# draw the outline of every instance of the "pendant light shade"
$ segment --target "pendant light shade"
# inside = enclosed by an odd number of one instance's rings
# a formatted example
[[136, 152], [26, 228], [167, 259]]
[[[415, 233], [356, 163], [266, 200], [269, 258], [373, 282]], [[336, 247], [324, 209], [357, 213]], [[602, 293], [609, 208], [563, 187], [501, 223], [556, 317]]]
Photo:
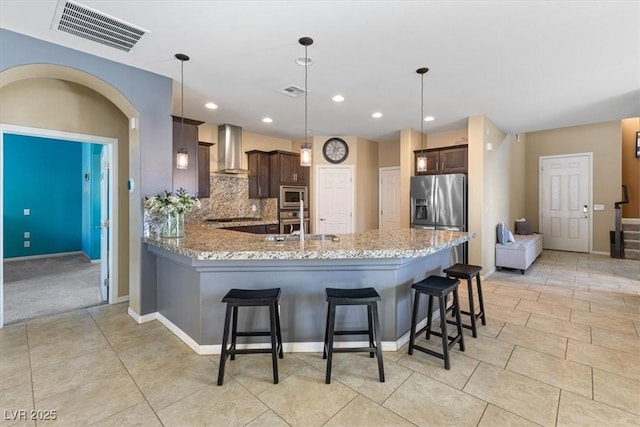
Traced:
[[305, 66], [305, 97], [304, 101], [305, 103], [304, 118], [305, 122], [304, 137], [304, 141], [301, 145], [300, 150], [300, 165], [306, 167], [310, 167], [312, 163], [312, 145], [307, 141], [308, 131], [308, 68], [309, 58], [308, 60], [307, 49], [309, 45], [313, 44], [313, 40], [309, 37], [303, 37], [299, 39], [299, 44], [303, 45], [305, 49], [304, 68]]
[[[174, 56], [181, 61], [181, 142], [185, 141], [184, 140], [184, 62], [190, 60], [189, 56], [179, 53]], [[189, 159], [188, 152], [186, 148], [180, 148], [176, 155], [176, 169], [188, 169], [189, 163]]]
[[427, 159], [426, 154], [424, 151], [424, 129], [423, 131], [424, 123], [424, 76], [430, 69], [423, 67], [416, 70], [417, 73], [421, 75], [421, 117], [420, 121], [421, 125], [421, 152], [417, 155], [416, 162], [416, 172], [427, 172]]

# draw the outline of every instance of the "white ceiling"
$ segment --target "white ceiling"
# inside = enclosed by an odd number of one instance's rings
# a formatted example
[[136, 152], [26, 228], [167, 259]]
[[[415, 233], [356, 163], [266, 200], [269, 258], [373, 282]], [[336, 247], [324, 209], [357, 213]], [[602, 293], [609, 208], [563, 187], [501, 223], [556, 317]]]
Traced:
[[[468, 116], [484, 114], [506, 133], [517, 133], [640, 116], [640, 1], [239, 1], [145, 0], [111, 1], [79, 0], [80, 4], [149, 30], [130, 54], [51, 29], [58, 0], [0, 0], [0, 27], [174, 78], [174, 114], [180, 115], [180, 63], [173, 54], [184, 53], [192, 58], [184, 64], [184, 116], [214, 124], [231, 123], [255, 133], [296, 140], [304, 136], [304, 97], [291, 98], [276, 92], [289, 84], [304, 87], [304, 68], [294, 62], [305, 53], [297, 39], [307, 35], [315, 40], [307, 51], [314, 64], [308, 68], [308, 125], [313, 135], [355, 135], [379, 141], [395, 139], [402, 128], [420, 129], [420, 77], [414, 70], [424, 66], [431, 68], [424, 81], [424, 112], [437, 120], [423, 124], [426, 133], [457, 129], [466, 126]], [[339, 105], [330, 100], [338, 92], [347, 99]], [[216, 111], [204, 108], [205, 101], [214, 101], [219, 107]], [[384, 113], [380, 120], [370, 117], [375, 110]], [[260, 120], [268, 115], [274, 122], [266, 125]]]

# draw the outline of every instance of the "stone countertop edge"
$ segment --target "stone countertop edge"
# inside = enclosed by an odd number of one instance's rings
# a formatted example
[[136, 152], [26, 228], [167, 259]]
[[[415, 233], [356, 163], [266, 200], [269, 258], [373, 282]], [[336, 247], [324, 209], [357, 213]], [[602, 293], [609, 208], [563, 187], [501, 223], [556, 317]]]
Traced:
[[171, 252], [197, 260], [268, 260], [323, 259], [376, 259], [425, 257], [444, 249], [454, 247], [475, 238], [475, 233], [441, 230], [430, 230], [407, 228], [392, 230], [373, 230], [348, 234], [339, 234], [340, 242], [324, 241], [304, 241], [270, 242], [266, 240], [267, 234], [253, 234], [213, 228], [207, 224], [186, 224], [184, 238], [164, 238], [152, 235], [144, 237], [144, 242]]

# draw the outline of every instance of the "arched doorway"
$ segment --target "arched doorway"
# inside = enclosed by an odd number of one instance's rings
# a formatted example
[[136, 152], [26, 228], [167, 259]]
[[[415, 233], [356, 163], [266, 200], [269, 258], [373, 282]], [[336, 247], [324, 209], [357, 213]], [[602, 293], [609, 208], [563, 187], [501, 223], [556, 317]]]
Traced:
[[[115, 290], [113, 302], [119, 302], [139, 296], [140, 256], [138, 232], [142, 216], [138, 205], [128, 203], [130, 196], [132, 200], [139, 200], [139, 190], [127, 185], [129, 180], [139, 183], [140, 169], [139, 164], [136, 160], [139, 155], [137, 147], [139, 147], [138, 113], [131, 103], [116, 89], [102, 80], [88, 73], [67, 67], [47, 64], [33, 64], [11, 68], [0, 73], [0, 92], [10, 89], [14, 83], [32, 79], [53, 79], [78, 85], [95, 92], [108, 101], [125, 116], [125, 134], [123, 139], [128, 139], [127, 149], [123, 158], [113, 160], [120, 163], [121, 172], [116, 180], [123, 191], [116, 192], [114, 199], [114, 209], [122, 211], [119, 221], [114, 217], [113, 229], [114, 233], [113, 247], [115, 256], [127, 252], [124, 261], [129, 268], [124, 278], [118, 262], [114, 263], [114, 274], [126, 287]], [[0, 117], [0, 122], [13, 125], [34, 127], [34, 123], [13, 116], [6, 110]], [[48, 122], [38, 123], [36, 127], [43, 127], [51, 130], [65, 132], [77, 130], [67, 123]], [[2, 178], [0, 175], [0, 210], [2, 210], [3, 188]], [[0, 290], [3, 283], [2, 265], [0, 265]], [[2, 239], [3, 224], [0, 217], [0, 239]], [[2, 313], [0, 310], [0, 327], [3, 323]], [[123, 235], [121, 231], [125, 228], [130, 231]], [[2, 248], [0, 248], [0, 258], [2, 258]]]

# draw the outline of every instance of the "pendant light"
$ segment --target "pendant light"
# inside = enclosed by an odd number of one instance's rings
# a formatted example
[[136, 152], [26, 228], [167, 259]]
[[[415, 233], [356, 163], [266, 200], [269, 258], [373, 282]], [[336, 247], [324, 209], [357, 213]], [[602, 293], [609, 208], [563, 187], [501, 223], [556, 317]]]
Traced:
[[[179, 53], [174, 56], [181, 61], [181, 143], [185, 142], [184, 141], [184, 62], [190, 60], [189, 56]], [[176, 169], [188, 169], [189, 159], [188, 152], [186, 148], [181, 148], [177, 150], [176, 161]]]
[[312, 163], [312, 151], [311, 144], [307, 141], [308, 129], [307, 123], [308, 121], [308, 101], [307, 103], [308, 92], [307, 88], [308, 82], [308, 67], [309, 59], [307, 53], [307, 47], [313, 43], [313, 39], [309, 37], [303, 37], [299, 39], [299, 43], [304, 46], [305, 50], [304, 64], [305, 70], [305, 110], [304, 114], [305, 118], [304, 141], [301, 145], [300, 150], [300, 165], [306, 167], [310, 167]]
[[421, 127], [421, 152], [417, 155], [416, 160], [416, 172], [427, 172], [427, 159], [426, 155], [424, 151], [424, 132], [423, 128], [424, 124], [424, 76], [430, 69], [423, 67], [416, 70], [417, 73], [421, 75], [421, 121], [420, 119]]

